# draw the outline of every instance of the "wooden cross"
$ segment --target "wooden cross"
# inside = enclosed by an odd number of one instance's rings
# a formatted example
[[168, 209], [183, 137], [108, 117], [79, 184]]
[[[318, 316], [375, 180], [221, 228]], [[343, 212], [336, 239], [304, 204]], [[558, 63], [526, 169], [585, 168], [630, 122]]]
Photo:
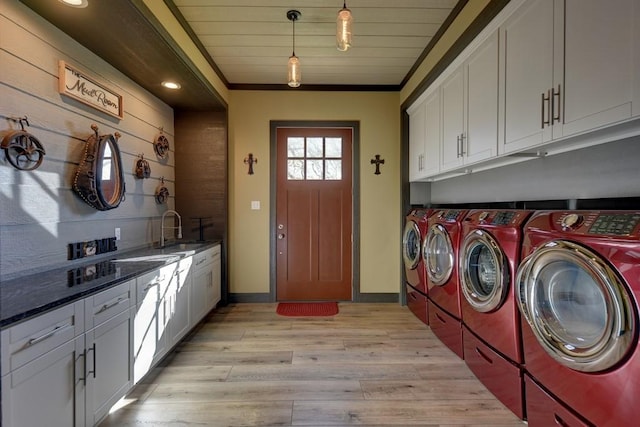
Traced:
[[374, 173], [375, 175], [379, 175], [381, 174], [380, 169], [380, 165], [385, 163], [385, 161], [384, 159], [380, 159], [380, 155], [376, 153], [375, 158], [376, 159], [371, 159], [371, 164], [375, 164], [376, 168]]
[[253, 157], [253, 155], [252, 153], [248, 153], [248, 157], [244, 159], [244, 163], [249, 165], [248, 173], [249, 175], [253, 175], [254, 174], [253, 165], [257, 163], [258, 161], [258, 159]]

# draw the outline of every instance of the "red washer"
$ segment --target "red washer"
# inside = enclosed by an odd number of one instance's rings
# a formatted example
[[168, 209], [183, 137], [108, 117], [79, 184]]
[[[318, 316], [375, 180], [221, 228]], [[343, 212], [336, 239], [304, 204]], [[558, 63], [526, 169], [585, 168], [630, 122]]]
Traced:
[[421, 254], [422, 243], [427, 232], [428, 218], [433, 212], [431, 209], [415, 209], [410, 211], [406, 218], [403, 234], [403, 245], [402, 252], [405, 271], [405, 278], [407, 297], [407, 306], [419, 320], [428, 325], [427, 304], [427, 294], [426, 275], [424, 263]]
[[462, 358], [463, 356], [460, 304], [458, 286], [458, 274], [457, 261], [461, 230], [461, 223], [468, 210], [454, 209], [436, 211], [429, 219], [428, 223], [429, 227], [423, 246], [423, 256], [426, 270], [429, 302], [429, 323], [433, 332], [453, 351]]
[[538, 399], [529, 399], [529, 394], [540, 396], [534, 387], [539, 384], [560, 407], [566, 406], [592, 424], [606, 427], [634, 425], [640, 417], [640, 406], [637, 402], [640, 391], [640, 347], [638, 343], [638, 303], [640, 299], [640, 211], [557, 211], [535, 213], [526, 225], [522, 251], [522, 259], [516, 280], [517, 300], [522, 316], [522, 331], [525, 369], [535, 381], [527, 382], [527, 413], [532, 427], [549, 425], [542, 420], [563, 420], [563, 415], [557, 412], [554, 405], [541, 405]]
[[460, 303], [464, 328], [463, 338], [466, 363], [485, 386], [520, 418], [524, 417], [521, 364], [522, 355], [519, 312], [514, 294], [514, 279], [519, 262], [523, 226], [533, 211], [517, 210], [474, 210], [469, 212], [462, 223], [462, 237], [459, 254]]

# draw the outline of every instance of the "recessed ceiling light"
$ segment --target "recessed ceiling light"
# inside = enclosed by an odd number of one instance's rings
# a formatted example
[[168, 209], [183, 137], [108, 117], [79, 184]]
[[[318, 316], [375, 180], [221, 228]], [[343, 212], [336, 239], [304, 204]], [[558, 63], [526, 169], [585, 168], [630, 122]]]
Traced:
[[180, 87], [182, 86], [178, 83], [170, 81], [164, 81], [160, 84], [164, 87], [170, 89], [174, 89], [174, 90], [182, 88]]
[[58, 0], [68, 6], [79, 8], [84, 8], [88, 6], [88, 0]]

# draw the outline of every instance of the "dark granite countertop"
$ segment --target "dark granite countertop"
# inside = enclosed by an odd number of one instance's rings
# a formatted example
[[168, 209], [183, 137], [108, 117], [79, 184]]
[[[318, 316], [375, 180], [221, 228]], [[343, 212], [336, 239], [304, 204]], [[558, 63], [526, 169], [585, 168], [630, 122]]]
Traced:
[[78, 264], [68, 267], [62, 267], [5, 281], [0, 284], [0, 328], [5, 328], [13, 324], [119, 284], [165, 265], [178, 259], [193, 255], [220, 243], [218, 240], [209, 242], [179, 243], [161, 249], [145, 248], [126, 251], [119, 253], [111, 253], [109, 257], [96, 260], [87, 259], [86, 263]]

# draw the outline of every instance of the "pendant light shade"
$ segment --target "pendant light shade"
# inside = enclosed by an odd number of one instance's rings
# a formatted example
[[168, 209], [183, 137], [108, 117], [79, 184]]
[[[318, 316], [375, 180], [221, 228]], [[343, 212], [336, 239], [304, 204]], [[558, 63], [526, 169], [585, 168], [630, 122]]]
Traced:
[[298, 58], [295, 54], [295, 22], [300, 18], [301, 14], [298, 10], [289, 10], [287, 13], [287, 18], [292, 21], [293, 27], [293, 33], [292, 54], [289, 58], [288, 65], [288, 86], [295, 88], [300, 86], [301, 82], [301, 71], [300, 62]]
[[353, 18], [350, 10], [346, 6], [346, 0], [343, 4], [343, 8], [339, 12], [337, 18], [336, 45], [339, 51], [347, 51], [351, 47], [352, 41], [352, 28]]

